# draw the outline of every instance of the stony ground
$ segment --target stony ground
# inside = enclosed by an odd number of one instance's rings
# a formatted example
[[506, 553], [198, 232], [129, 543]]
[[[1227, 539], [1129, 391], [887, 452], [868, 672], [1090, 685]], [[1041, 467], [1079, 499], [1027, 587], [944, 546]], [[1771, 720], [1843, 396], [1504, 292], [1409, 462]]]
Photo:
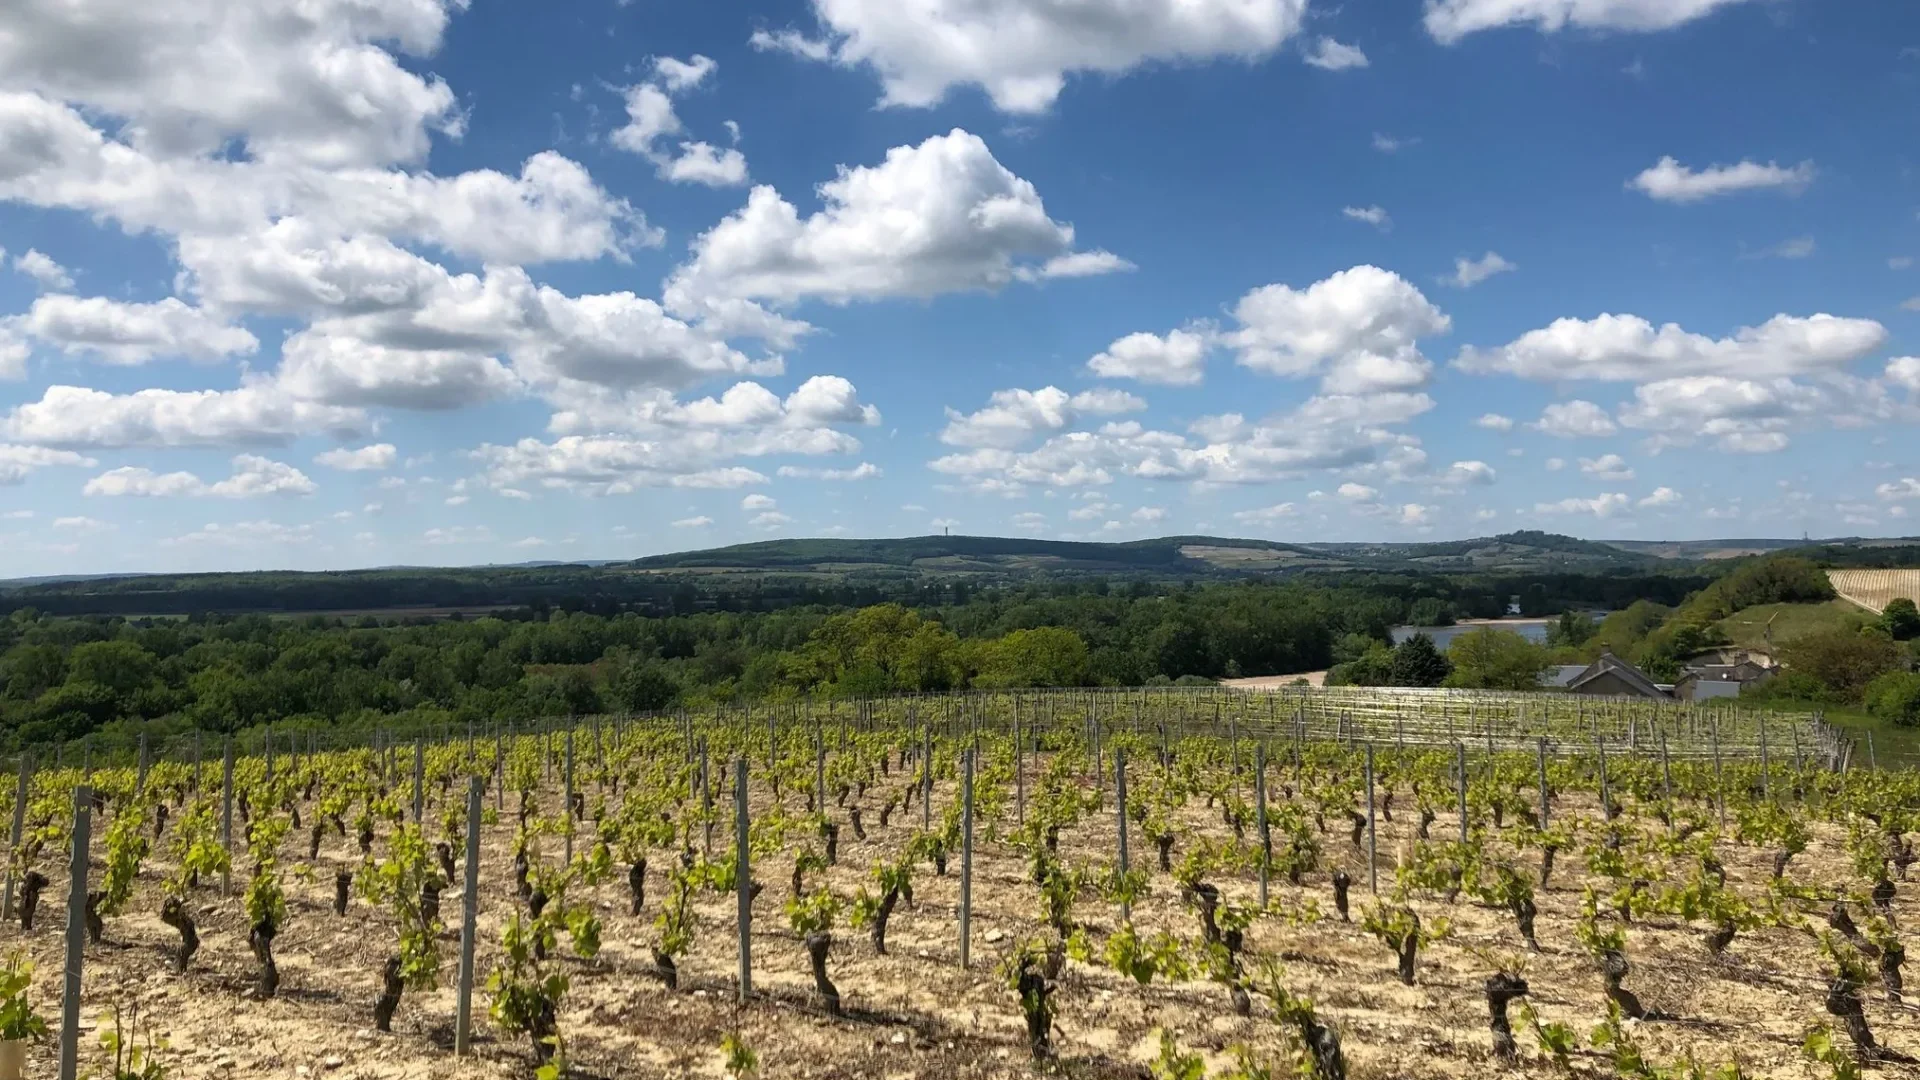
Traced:
[[[560, 1020], [579, 1077], [722, 1077], [721, 1036], [735, 1029], [758, 1053], [764, 1078], [1001, 1078], [1031, 1074], [1018, 1004], [996, 974], [1005, 951], [1040, 928], [1038, 900], [1018, 851], [982, 837], [976, 849], [973, 968], [958, 966], [957, 877], [916, 876], [917, 907], [898, 911], [889, 930], [890, 956], [876, 956], [864, 935], [841, 926], [831, 965], [850, 1015], [831, 1020], [813, 999], [805, 954], [781, 914], [791, 856], [755, 869], [768, 890], [757, 903], [752, 945], [757, 995], [746, 1007], [735, 1006], [732, 896], [701, 899], [702, 926], [676, 994], [651, 977], [648, 944], [665, 879], [654, 869], [643, 916], [629, 916], [623, 868], [594, 896], [605, 924], [603, 954], [593, 963], [565, 960], [573, 986]], [[291, 915], [277, 945], [284, 984], [273, 1001], [250, 999], [253, 971], [238, 895], [204, 888], [196, 898], [204, 946], [185, 976], [168, 971], [176, 934], [159, 921], [159, 861], [149, 862], [133, 904], [86, 953], [84, 1011], [89, 1049], [116, 1005], [133, 1010], [168, 1044], [160, 1057], [179, 1080], [325, 1076], [348, 1080], [524, 1076], [529, 1071], [527, 1045], [496, 1038], [477, 999], [475, 1055], [452, 1057], [453, 990], [406, 995], [391, 1035], [373, 1033], [371, 1015], [381, 961], [393, 947], [393, 927], [360, 900], [341, 918], [331, 912], [333, 870], [358, 866], [358, 850], [331, 837], [307, 882], [288, 875]], [[1520, 952], [1511, 916], [1467, 904], [1416, 903], [1424, 918], [1451, 917], [1455, 934], [1423, 955], [1416, 986], [1398, 984], [1385, 946], [1334, 918], [1324, 872], [1297, 890], [1275, 883], [1274, 896], [1289, 904], [1313, 896], [1329, 920], [1300, 927], [1265, 919], [1251, 932], [1250, 951], [1282, 958], [1287, 984], [1310, 995], [1341, 1033], [1355, 1078], [1557, 1075], [1521, 1033], [1522, 1064], [1504, 1068], [1490, 1061], [1481, 983], [1490, 971], [1479, 951]], [[1634, 1025], [1649, 1054], [1662, 1065], [1690, 1051], [1709, 1064], [1737, 1060], [1749, 1077], [1810, 1078], [1798, 1046], [1808, 1026], [1824, 1020], [1816, 943], [1810, 936], [1778, 930], [1742, 935], [1723, 958], [1709, 957], [1697, 929], [1657, 920], [1631, 929], [1632, 990], [1679, 1021]], [[1257, 1002], [1254, 1019], [1234, 1017], [1221, 986], [1205, 982], [1139, 987], [1108, 970], [1070, 965], [1059, 993], [1056, 1073], [1081, 1077], [1144, 1077], [1162, 1026], [1224, 1068], [1229, 1045], [1245, 1042], [1279, 1065], [1287, 1042]], [[1540, 901], [1539, 952], [1526, 969], [1540, 1013], [1585, 1032], [1606, 1012], [1600, 977], [1573, 937], [1581, 863], [1571, 852]], [[39, 963], [38, 1004], [56, 1015], [66, 875], [52, 872], [37, 928], [23, 939], [17, 926], [0, 930], [0, 945], [26, 947]], [[836, 893], [850, 897], [877, 858], [898, 852], [919, 820], [918, 808], [882, 829], [870, 810], [865, 843], [843, 826], [839, 865], [827, 874]], [[480, 918], [483, 979], [515, 900], [508, 871], [509, 826], [485, 834]], [[1920, 1018], [1912, 1006], [1888, 1005], [1872, 987], [1867, 1013], [1884, 1044], [1920, 1055]], [[1135, 923], [1197, 939], [1199, 924], [1161, 873]], [[1065, 834], [1061, 853], [1076, 866], [1111, 860], [1116, 831], [1108, 813]], [[1836, 836], [1824, 832], [1791, 871], [1803, 882], [1842, 882], [1847, 875]], [[1732, 882], [1757, 897], [1767, 876], [1766, 853], [1727, 846]], [[1336, 832], [1321, 843], [1354, 877], [1355, 916], [1367, 901], [1365, 856]], [[1098, 940], [1113, 927], [1117, 913], [1096, 899], [1076, 911]], [[1192, 832], [1226, 836], [1219, 818], [1195, 800], [1186, 823]], [[1383, 861], [1411, 829], [1404, 816], [1381, 830]], [[33, 1050], [28, 1076], [53, 1076], [51, 1045]], [[1920, 885], [1902, 885], [1895, 909], [1908, 924]], [[1613, 1075], [1601, 1058], [1587, 1053], [1574, 1066], [1583, 1075]], [[1256, 886], [1251, 879], [1221, 882], [1229, 897], [1248, 899]], [[1870, 1075], [1915, 1076], [1916, 1069], [1888, 1064]], [[442, 942], [449, 985], [458, 943]], [[288, 865], [304, 854], [305, 840], [289, 838]], [[443, 910], [457, 917], [460, 893], [448, 890]], [[1582, 811], [1569, 799], [1560, 816]]]

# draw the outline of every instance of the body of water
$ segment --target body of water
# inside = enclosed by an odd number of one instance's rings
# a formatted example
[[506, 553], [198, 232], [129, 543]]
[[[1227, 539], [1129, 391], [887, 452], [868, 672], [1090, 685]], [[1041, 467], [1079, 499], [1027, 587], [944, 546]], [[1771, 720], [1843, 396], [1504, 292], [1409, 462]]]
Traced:
[[1540, 619], [1509, 619], [1490, 622], [1474, 623], [1462, 623], [1444, 627], [1426, 627], [1406, 626], [1392, 628], [1393, 641], [1398, 644], [1419, 633], [1426, 633], [1440, 650], [1446, 650], [1454, 639], [1460, 635], [1485, 627], [1516, 632], [1531, 641], [1542, 644], [1546, 641], [1548, 624], [1556, 620]]

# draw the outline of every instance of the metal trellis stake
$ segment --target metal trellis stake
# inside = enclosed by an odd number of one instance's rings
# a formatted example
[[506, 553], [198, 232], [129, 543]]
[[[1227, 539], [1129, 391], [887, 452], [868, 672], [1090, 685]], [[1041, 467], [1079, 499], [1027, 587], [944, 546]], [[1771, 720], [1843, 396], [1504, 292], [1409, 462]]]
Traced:
[[752, 993], [751, 972], [751, 883], [749, 849], [750, 824], [748, 814], [748, 762], [744, 752], [735, 762], [736, 871], [736, 879], [739, 964], [739, 1000], [745, 1002]]
[[962, 858], [960, 890], [959, 924], [960, 942], [959, 947], [961, 968], [970, 967], [970, 944], [972, 885], [974, 785], [976, 751], [969, 749], [964, 752], [962, 827]]
[[76, 1080], [79, 1052], [78, 1040], [82, 999], [82, 970], [86, 937], [85, 912], [88, 887], [91, 822], [92, 789], [84, 784], [75, 788], [70, 870], [70, 878], [58, 1074], [60, 1080]]

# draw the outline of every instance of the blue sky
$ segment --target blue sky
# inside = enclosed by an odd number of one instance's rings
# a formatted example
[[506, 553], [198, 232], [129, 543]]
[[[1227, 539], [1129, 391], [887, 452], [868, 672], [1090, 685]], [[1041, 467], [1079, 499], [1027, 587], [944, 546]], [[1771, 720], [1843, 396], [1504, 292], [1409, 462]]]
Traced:
[[1920, 186], [1913, 152], [1920, 101], [1920, 12], [1908, 5], [1766, 0], [1427, 0], [1339, 6], [1304, 0], [810, 0], [757, 4], [315, 0], [294, 20], [266, 0], [25, 0], [0, 49], [0, 575], [612, 558], [781, 536], [964, 533], [1115, 539], [1197, 532], [1294, 540], [1459, 538], [1532, 527], [1596, 537], [1906, 535], [1920, 496]]

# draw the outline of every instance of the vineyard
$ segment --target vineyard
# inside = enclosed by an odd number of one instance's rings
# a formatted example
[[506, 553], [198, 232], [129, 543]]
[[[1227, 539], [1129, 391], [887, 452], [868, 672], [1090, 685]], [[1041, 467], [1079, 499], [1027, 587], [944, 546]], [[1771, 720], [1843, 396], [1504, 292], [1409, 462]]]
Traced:
[[1892, 599], [1903, 597], [1912, 600], [1920, 600], [1920, 570], [1875, 570], [1830, 570], [1828, 576], [1836, 593], [1845, 599], [1877, 613], [1881, 612]]
[[1175, 690], [979, 694], [784, 705], [721, 714], [591, 718], [529, 729], [382, 732], [356, 745], [320, 745], [310, 732], [232, 741], [190, 737], [114, 755], [79, 745], [19, 765], [0, 977], [0, 1037], [29, 1036], [26, 1076], [69, 1077], [954, 1077], [1352, 1078], [1562, 1075], [1662, 1079], [1914, 1075], [1920, 1019], [1901, 994], [1920, 774], [1874, 770], [1820, 721], [1731, 708], [1549, 696], [1343, 689], [1254, 694]]

